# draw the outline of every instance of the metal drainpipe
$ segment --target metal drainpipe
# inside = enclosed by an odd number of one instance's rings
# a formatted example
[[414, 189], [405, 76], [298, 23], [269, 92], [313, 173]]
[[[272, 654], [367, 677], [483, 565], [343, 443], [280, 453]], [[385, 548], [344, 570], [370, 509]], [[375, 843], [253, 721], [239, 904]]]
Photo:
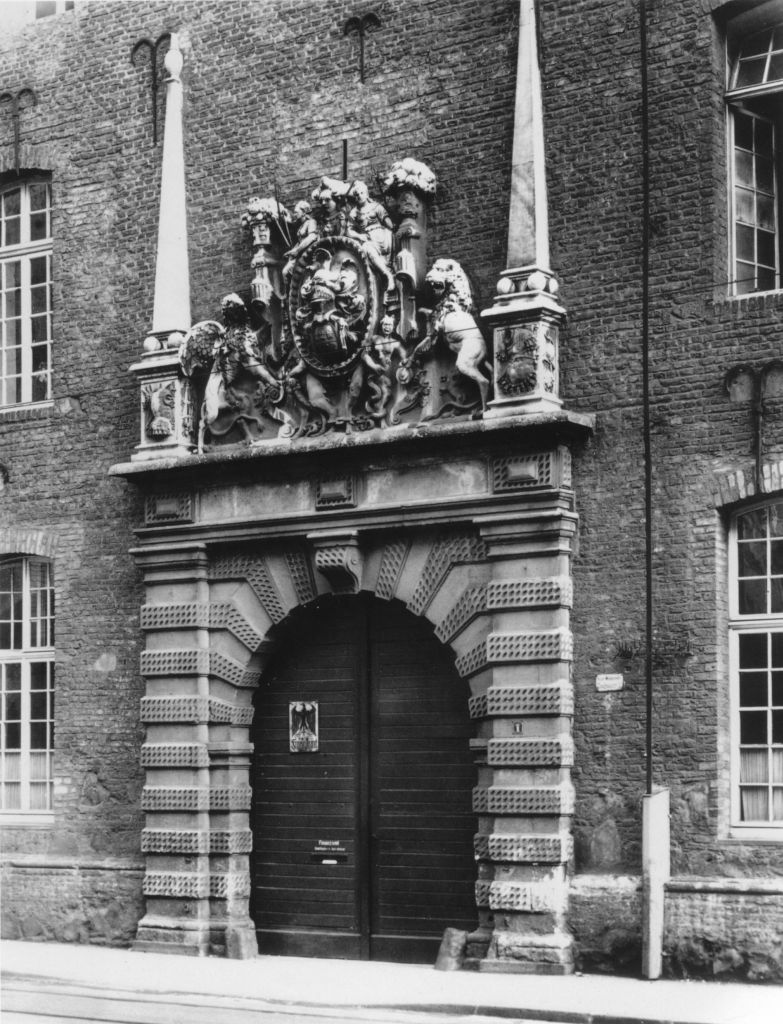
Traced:
[[647, 0], [639, 0], [642, 116], [642, 365], [645, 498], [645, 606], [646, 758], [646, 795], [642, 801], [642, 974], [650, 980], [662, 975], [664, 938], [665, 884], [670, 874], [669, 794], [667, 789], [653, 789], [653, 537], [652, 460], [650, 414], [649, 365], [650, 324], [649, 319], [650, 203], [648, 51]]
[[650, 238], [649, 135], [649, 108], [647, 62], [647, 19], [646, 0], [639, 0], [640, 30], [642, 145], [642, 197], [643, 201], [642, 220], [642, 373], [643, 407], [645, 541], [645, 672], [646, 694], [646, 791], [649, 796], [653, 791], [652, 743], [653, 687], [652, 661], [653, 643], [653, 576], [652, 473], [649, 379], [649, 258]]

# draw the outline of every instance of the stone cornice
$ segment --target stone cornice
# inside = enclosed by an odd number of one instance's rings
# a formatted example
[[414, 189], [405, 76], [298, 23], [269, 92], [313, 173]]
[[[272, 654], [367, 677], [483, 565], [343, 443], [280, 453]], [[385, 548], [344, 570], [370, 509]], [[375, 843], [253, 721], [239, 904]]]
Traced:
[[513, 436], [515, 446], [582, 442], [594, 432], [595, 415], [558, 410], [554, 411], [479, 420], [442, 421], [346, 434], [327, 434], [320, 437], [289, 440], [266, 441], [262, 444], [233, 448], [169, 459], [163, 458], [148, 462], [120, 463], [111, 467], [110, 474], [132, 479], [139, 484], [171, 479], [172, 475], [194, 477], [204, 484], [217, 474], [223, 479], [227, 466], [239, 471], [250, 470], [261, 459], [267, 466], [270, 461], [319, 459], [325, 468], [353, 454], [365, 460], [388, 453], [396, 458], [400, 456], [423, 457], [442, 454], [445, 446], [485, 447]]

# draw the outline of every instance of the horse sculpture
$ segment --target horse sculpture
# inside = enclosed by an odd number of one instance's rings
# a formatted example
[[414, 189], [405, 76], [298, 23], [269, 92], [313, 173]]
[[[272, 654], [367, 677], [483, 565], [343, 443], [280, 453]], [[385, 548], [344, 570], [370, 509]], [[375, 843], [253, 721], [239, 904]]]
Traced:
[[425, 282], [439, 300], [427, 316], [427, 333], [411, 354], [407, 362], [410, 366], [420, 361], [421, 356], [432, 350], [438, 341], [443, 341], [456, 356], [456, 371], [475, 382], [479, 390], [482, 412], [486, 409], [491, 376], [485, 376], [484, 369], [491, 375], [491, 368], [487, 360], [488, 353], [485, 339], [473, 315], [474, 309], [470, 284], [466, 274], [459, 263], [450, 259], [438, 259], [425, 277]]

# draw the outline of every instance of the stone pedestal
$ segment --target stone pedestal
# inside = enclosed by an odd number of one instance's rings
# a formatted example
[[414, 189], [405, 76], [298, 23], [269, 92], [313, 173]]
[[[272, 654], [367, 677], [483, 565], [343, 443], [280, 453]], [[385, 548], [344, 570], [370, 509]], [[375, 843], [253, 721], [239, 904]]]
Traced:
[[144, 461], [185, 456], [192, 452], [192, 403], [190, 382], [180, 374], [178, 350], [172, 347], [150, 352], [129, 368], [139, 382], [140, 398], [140, 441], [131, 457], [132, 461]]
[[482, 312], [482, 321], [492, 330], [494, 358], [494, 395], [484, 416], [490, 418], [529, 412], [554, 411], [562, 405], [559, 396], [559, 330], [565, 318], [565, 310], [557, 301], [557, 282], [550, 272], [533, 265], [504, 271], [500, 277], [493, 306]]

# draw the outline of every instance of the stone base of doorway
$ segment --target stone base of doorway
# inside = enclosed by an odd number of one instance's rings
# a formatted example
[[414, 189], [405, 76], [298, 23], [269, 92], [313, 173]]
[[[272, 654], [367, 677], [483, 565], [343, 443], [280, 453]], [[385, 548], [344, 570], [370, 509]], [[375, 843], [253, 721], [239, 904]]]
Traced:
[[252, 921], [218, 926], [201, 922], [187, 922], [177, 921], [175, 926], [163, 919], [156, 921], [148, 915], [140, 924], [137, 937], [131, 947], [133, 951], [198, 956], [217, 956], [233, 959], [251, 959], [259, 955], [255, 927]]
[[[519, 933], [511, 931], [494, 930], [490, 933], [481, 929], [469, 936], [463, 969], [479, 971], [483, 973], [507, 973], [549, 975], [565, 975], [574, 973], [574, 945], [572, 936], [564, 932], [544, 935]], [[482, 944], [485, 948], [476, 956]]]

